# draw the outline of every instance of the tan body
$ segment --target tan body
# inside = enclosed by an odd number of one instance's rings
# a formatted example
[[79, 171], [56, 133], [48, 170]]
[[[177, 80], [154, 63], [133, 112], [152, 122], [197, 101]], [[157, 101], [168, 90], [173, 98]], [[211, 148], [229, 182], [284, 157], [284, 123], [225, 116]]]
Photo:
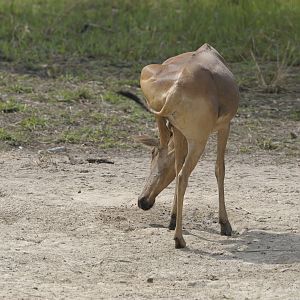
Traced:
[[218, 181], [219, 195], [219, 219], [221, 226], [221, 234], [231, 235], [231, 227], [227, 217], [224, 200], [224, 177], [225, 173], [224, 158], [225, 150], [229, 132], [230, 122], [237, 110], [239, 101], [239, 92], [233, 77], [221, 55], [211, 46], [205, 44], [196, 51], [185, 53], [166, 60], [163, 64], [156, 64], [147, 66], [142, 70], [140, 83], [150, 110], [155, 113], [160, 135], [160, 143], [153, 156], [152, 162], [151, 173], [144, 190], [139, 200], [139, 206], [144, 209], [149, 209], [153, 204], [158, 193], [163, 189], [176, 177], [176, 188], [171, 220], [170, 229], [175, 228], [175, 248], [185, 247], [185, 242], [182, 235], [182, 212], [183, 200], [189, 177], [202, 154], [209, 136], [214, 131], [218, 131], [218, 144], [216, 168], [216, 176]]

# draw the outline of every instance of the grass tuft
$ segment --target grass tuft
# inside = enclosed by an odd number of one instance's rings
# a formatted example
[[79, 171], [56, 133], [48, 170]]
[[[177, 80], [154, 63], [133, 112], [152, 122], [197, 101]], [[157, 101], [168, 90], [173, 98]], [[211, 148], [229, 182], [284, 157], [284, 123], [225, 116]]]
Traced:
[[60, 102], [64, 102], [68, 103], [77, 102], [83, 100], [88, 100], [93, 98], [93, 96], [92, 92], [88, 89], [83, 87], [79, 87], [79, 88], [73, 90], [65, 88], [59, 91], [59, 93], [55, 95], [54, 96], [55, 99]]
[[6, 101], [0, 101], [0, 112], [4, 113], [8, 113], [21, 112], [25, 110], [25, 105], [15, 101], [14, 99], [10, 99]]
[[20, 124], [22, 128], [23, 128], [26, 130], [33, 131], [47, 126], [47, 120], [43, 118], [39, 117], [35, 115], [33, 115], [31, 116], [26, 118], [22, 120]]
[[300, 110], [296, 110], [292, 112], [291, 115], [291, 119], [296, 121], [300, 121]]
[[3, 128], [0, 128], [0, 140], [3, 141], [13, 141], [16, 139], [13, 136], [13, 135]]
[[261, 138], [257, 140], [257, 144], [260, 149], [265, 150], [276, 150], [278, 148], [278, 144], [275, 143], [271, 140], [273, 139], [268, 138], [264, 139], [266, 138]]

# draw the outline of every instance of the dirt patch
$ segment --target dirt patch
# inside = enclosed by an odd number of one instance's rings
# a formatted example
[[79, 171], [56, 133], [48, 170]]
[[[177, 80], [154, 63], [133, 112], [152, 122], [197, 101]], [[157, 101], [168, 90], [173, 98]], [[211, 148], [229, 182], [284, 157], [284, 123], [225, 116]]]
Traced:
[[79, 299], [107, 299], [111, 298], [140, 299], [295, 299], [299, 296], [300, 280], [300, 265], [299, 182], [300, 178], [299, 161], [277, 163], [271, 155], [258, 156], [238, 155], [230, 151], [227, 161], [226, 190], [228, 213], [235, 232], [233, 237], [220, 237], [217, 213], [217, 187], [214, 176], [214, 158], [207, 153], [192, 175], [184, 203], [184, 233], [188, 248], [179, 251], [174, 248], [173, 234], [167, 227], [174, 190], [173, 184], [160, 195], [153, 209], [146, 212], [137, 209], [136, 200], [148, 171], [149, 154], [124, 152], [122, 154], [98, 152], [93, 156], [108, 159], [115, 164], [90, 164], [85, 161], [92, 153], [71, 149], [68, 154], [53, 154], [42, 161], [39, 153], [22, 150], [1, 153], [0, 162], [1, 171], [0, 204], [0, 237], [2, 242], [0, 248], [0, 297], [6, 299], [56, 299], [60, 298]]

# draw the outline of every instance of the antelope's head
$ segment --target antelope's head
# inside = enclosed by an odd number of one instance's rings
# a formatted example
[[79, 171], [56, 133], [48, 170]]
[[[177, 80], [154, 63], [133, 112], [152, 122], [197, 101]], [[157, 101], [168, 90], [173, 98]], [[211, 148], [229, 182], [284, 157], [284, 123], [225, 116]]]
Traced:
[[146, 136], [140, 136], [135, 138], [138, 141], [151, 148], [151, 156], [152, 154], [150, 169], [150, 173], [146, 181], [145, 185], [141, 194], [138, 199], [138, 205], [141, 209], [146, 210], [150, 209], [154, 205], [157, 195], [164, 189], [174, 180], [175, 176], [175, 158], [173, 138], [171, 136], [167, 143], [162, 144], [158, 139]]

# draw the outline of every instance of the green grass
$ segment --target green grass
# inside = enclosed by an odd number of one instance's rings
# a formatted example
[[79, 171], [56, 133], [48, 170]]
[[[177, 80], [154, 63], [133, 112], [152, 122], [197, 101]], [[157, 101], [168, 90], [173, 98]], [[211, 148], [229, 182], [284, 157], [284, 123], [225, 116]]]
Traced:
[[13, 99], [10, 99], [6, 101], [1, 101], [0, 99], [0, 112], [4, 113], [8, 113], [21, 112], [25, 110], [26, 106], [24, 104], [17, 102]]
[[300, 121], [300, 110], [299, 109], [294, 111], [291, 113], [291, 119], [296, 121]]
[[92, 92], [88, 89], [83, 87], [78, 87], [80, 88], [73, 89], [69, 89], [65, 88], [61, 89], [58, 93], [54, 93], [53, 97], [54, 97], [56, 101], [63, 102], [71, 103], [72, 102], [78, 102], [78, 101], [91, 99], [94, 97], [93, 96]]
[[[129, 137], [142, 131], [151, 124], [153, 128], [153, 117], [132, 101], [117, 94], [114, 90], [128, 86], [129, 84], [137, 85], [128, 79], [120, 80], [113, 78], [106, 82], [82, 81], [77, 77], [61, 76], [55, 79], [51, 78], [44, 79], [37, 76], [31, 76], [0, 70], [1, 87], [4, 92], [0, 99], [0, 144], [5, 145], [30, 147], [46, 147], [57, 144], [86, 144], [101, 148], [132, 146], [132, 142]], [[35, 87], [31, 90], [21, 87], [31, 87]]]
[[106, 92], [103, 96], [103, 100], [113, 105], [122, 105], [122, 103], [124, 100], [125, 99], [114, 92], [113, 91], [110, 91]]
[[275, 150], [279, 147], [278, 144], [277, 144], [270, 138], [264, 138], [262, 137], [258, 139], [257, 142], [258, 147], [263, 150]]
[[8, 130], [4, 128], [0, 128], [0, 142], [4, 142], [7, 143], [12, 146], [18, 146], [27, 142], [27, 138], [26, 134], [25, 134], [20, 131], [12, 130]]
[[[69, 143], [103, 148], [116, 147], [134, 147], [130, 136], [144, 133], [153, 134], [154, 117], [132, 101], [117, 94], [118, 90], [129, 90], [141, 96], [139, 85], [139, 74], [142, 66], [148, 63], [159, 62], [176, 54], [196, 49], [206, 41], [217, 48], [229, 62], [238, 83], [243, 88], [241, 105], [239, 110], [241, 125], [236, 133], [239, 153], [248, 153], [258, 150], [279, 152], [287, 145], [293, 153], [297, 151], [299, 137], [290, 138], [289, 133], [295, 131], [295, 122], [299, 121], [299, 111], [296, 107], [298, 95], [284, 92], [295, 89], [300, 60], [300, 0], [141, 0], [0, 0], [0, 90], [0, 140], [3, 144], [42, 147], [52, 144]], [[283, 120], [285, 127], [274, 128], [277, 119]]]
[[27, 93], [31, 93], [33, 92], [33, 88], [28, 86], [24, 86], [19, 84], [13, 84], [13, 85], [9, 87], [9, 91], [20, 94]]
[[105, 126], [105, 128], [94, 128], [90, 126], [85, 126], [87, 127], [76, 128], [65, 130], [62, 132], [56, 140], [56, 143], [82, 144], [90, 144], [97, 145], [103, 149], [115, 147], [123, 147], [128, 146], [128, 140], [126, 143], [127, 135], [127, 131], [121, 131], [116, 128], [109, 126]]
[[245, 147], [244, 145], [239, 148], [239, 152], [243, 154], [247, 154], [251, 153], [252, 150], [250, 146], [246, 145]]
[[13, 141], [15, 138], [14, 139], [13, 135], [3, 128], [0, 128], [0, 140], [3, 141]]
[[196, 49], [205, 42], [210, 43], [222, 52], [226, 59], [232, 61], [251, 60], [250, 50], [259, 58], [266, 60], [274, 60], [285, 55], [286, 49], [289, 44], [289, 62], [299, 62], [300, 0], [241, 0], [237, 1], [225, 0], [221, 1], [217, 0], [166, 0], [162, 1], [150, 0], [141, 1], [137, 0], [101, 0], [97, 1], [87, 0], [17, 0], [5, 1], [1, 0], [0, 5], [1, 24], [0, 31], [0, 55], [3, 59], [26, 65], [30, 69], [44, 67], [50, 62], [56, 62], [55, 66], [47, 67], [48, 76], [56, 75], [61, 65], [73, 58], [94, 58], [109, 62], [134, 63], [144, 61], [158, 61], [179, 53]]
[[99, 141], [101, 133], [99, 129], [95, 129], [87, 127], [84, 127], [79, 129], [67, 130], [61, 133], [61, 134], [57, 140], [57, 142], [70, 143], [77, 143], [92, 142], [94, 143]]
[[47, 126], [47, 120], [43, 118], [37, 116], [33, 114], [29, 117], [24, 118], [21, 122], [20, 124], [22, 128], [23, 128], [26, 130], [32, 131], [43, 128]]

